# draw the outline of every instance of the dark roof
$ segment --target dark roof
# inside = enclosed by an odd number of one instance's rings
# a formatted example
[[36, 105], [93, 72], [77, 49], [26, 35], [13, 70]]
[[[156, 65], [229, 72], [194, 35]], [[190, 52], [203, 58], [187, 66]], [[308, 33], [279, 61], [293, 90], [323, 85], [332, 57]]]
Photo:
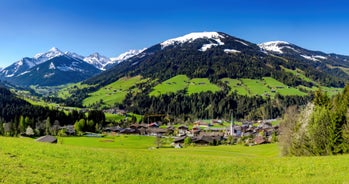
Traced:
[[178, 137], [174, 139], [174, 143], [184, 143], [184, 141], [186, 137], [187, 136], [180, 136], [182, 137]]
[[49, 135], [45, 135], [47, 136], [38, 137], [40, 138], [36, 139], [36, 141], [41, 142], [53, 143], [57, 143], [57, 138], [53, 136]]
[[149, 130], [150, 132], [155, 133], [167, 133], [167, 130], [165, 129], [157, 128], [153, 128]]
[[187, 129], [188, 131], [188, 126], [182, 125], [177, 128], [179, 129]]

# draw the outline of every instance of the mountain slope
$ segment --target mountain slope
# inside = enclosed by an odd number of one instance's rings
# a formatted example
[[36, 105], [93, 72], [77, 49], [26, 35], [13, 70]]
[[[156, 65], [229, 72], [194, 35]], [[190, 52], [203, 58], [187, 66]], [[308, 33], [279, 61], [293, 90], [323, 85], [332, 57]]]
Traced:
[[29, 85], [52, 86], [70, 83], [78, 82], [88, 78], [100, 72], [97, 68], [81, 60], [69, 57], [65, 55], [62, 55], [49, 60], [41, 64], [37, 65], [26, 72], [19, 75], [15, 77], [11, 78], [10, 82], [20, 85], [26, 86]]
[[92, 54], [87, 57], [83, 58], [83, 62], [84, 61], [92, 65], [101, 70], [106, 70], [106, 68], [105, 68], [108, 64], [112, 64], [114, 63], [111, 59], [101, 55], [98, 53], [94, 53]]
[[191, 78], [202, 77], [207, 77], [212, 80], [216, 80], [227, 77], [232, 78], [258, 78], [271, 76], [290, 86], [302, 84], [306, 86], [312, 86], [312, 85], [284, 72], [280, 67], [281, 66], [292, 69], [297, 68], [307, 72], [306, 75], [317, 81], [329, 86], [343, 86], [345, 81], [349, 76], [344, 73], [332, 68], [327, 68], [327, 70], [317, 70], [319, 65], [309, 61], [301, 56], [294, 57], [283, 55], [278, 55], [255, 44], [220, 32], [204, 32], [200, 33], [192, 33], [176, 38], [170, 39], [155, 45], [145, 50], [140, 54], [127, 60], [115, 66], [109, 70], [87, 80], [86, 84], [105, 85], [111, 83], [124, 76], [131, 76], [140, 75], [163, 81], [180, 74], [184, 74]]
[[349, 78], [348, 74], [349, 64], [349, 56], [345, 56], [336, 54], [327, 54], [323, 52], [318, 51], [314, 51], [308, 50], [287, 42], [281, 41], [269, 41], [271, 42], [266, 42], [258, 45], [260, 48], [269, 54], [270, 54], [285, 58], [296, 63], [301, 63], [299, 62], [305, 63], [320, 71], [327, 73], [334, 76], [348, 80]]

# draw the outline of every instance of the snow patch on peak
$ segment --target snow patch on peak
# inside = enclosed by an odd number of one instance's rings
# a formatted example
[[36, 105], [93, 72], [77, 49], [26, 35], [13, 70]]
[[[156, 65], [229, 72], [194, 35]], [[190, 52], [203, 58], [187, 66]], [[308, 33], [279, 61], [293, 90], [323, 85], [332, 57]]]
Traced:
[[284, 45], [291, 45], [287, 42], [283, 41], [269, 41], [271, 42], [267, 42], [259, 44], [258, 45], [259, 47], [265, 50], [275, 52], [283, 54], [281, 53], [283, 53], [282, 49], [284, 48]]
[[55, 66], [52, 61], [49, 66], [50, 71], [52, 68], [53, 70], [57, 68]]
[[58, 49], [54, 47], [52, 48], [47, 52], [45, 53], [36, 54], [33, 58], [37, 60], [36, 64], [40, 64], [45, 62], [53, 58], [64, 55], [64, 53]]
[[138, 50], [130, 50], [126, 52], [119, 55], [118, 57], [110, 58], [113, 63], [120, 63], [125, 60], [129, 59], [141, 53], [145, 50], [147, 49], [145, 47], [144, 49]]
[[51, 52], [61, 52], [58, 48], [54, 47], [53, 47], [48, 51]]
[[103, 56], [96, 52], [97, 53], [94, 53], [87, 57], [83, 58], [83, 62], [84, 61], [92, 65], [101, 70], [105, 70], [105, 66], [111, 62], [110, 58], [108, 58], [104, 56]]
[[64, 54], [72, 58], [82, 60], [84, 59], [84, 57], [80, 55], [73, 52], [72, 52], [66, 51], [68, 52], [64, 52]]
[[225, 37], [217, 32], [195, 32], [197, 33], [192, 33], [179, 37], [167, 40], [161, 43], [160, 44], [162, 49], [168, 46], [176, 44], [180, 44], [188, 42], [190, 43], [195, 40], [198, 39], [202, 38], [205, 39], [211, 39], [217, 42], [215, 43], [219, 45], [224, 45], [224, 44], [220, 39]]

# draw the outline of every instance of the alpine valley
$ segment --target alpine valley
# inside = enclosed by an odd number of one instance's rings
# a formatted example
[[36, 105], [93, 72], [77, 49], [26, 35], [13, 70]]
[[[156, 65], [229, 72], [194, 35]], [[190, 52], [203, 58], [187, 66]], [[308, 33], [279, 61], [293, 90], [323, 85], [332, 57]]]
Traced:
[[314, 91], [320, 88], [330, 95], [337, 93], [342, 89], [349, 78], [349, 57], [341, 55], [308, 50], [284, 41], [274, 41], [257, 44], [219, 32], [198, 32], [189, 34], [176, 38], [170, 39], [138, 51], [131, 51], [114, 58], [107, 58], [96, 53], [86, 57], [73, 53], [60, 51], [54, 48], [43, 54], [39, 54], [31, 58], [25, 58], [1, 70], [0, 79], [10, 84], [24, 87], [33, 85], [46, 86], [54, 86], [71, 83], [63, 88], [47, 95], [44, 99], [70, 106], [100, 109], [121, 109], [138, 114], [168, 114], [185, 119], [202, 118], [229, 118], [232, 111], [237, 118], [257, 119], [258, 117], [269, 118], [280, 117], [285, 111], [286, 107], [293, 105], [304, 105], [312, 99]]

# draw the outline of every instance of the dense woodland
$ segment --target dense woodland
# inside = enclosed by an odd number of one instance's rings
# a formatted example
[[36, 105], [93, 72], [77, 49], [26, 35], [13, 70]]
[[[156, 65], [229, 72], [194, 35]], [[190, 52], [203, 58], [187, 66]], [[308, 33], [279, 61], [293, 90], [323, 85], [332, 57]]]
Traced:
[[281, 132], [280, 140], [282, 147], [282, 152], [284, 155], [305, 156], [309, 156], [328, 155], [348, 153], [349, 149], [349, 86], [346, 86], [343, 92], [330, 99], [326, 94], [320, 90], [315, 93], [314, 100], [305, 107], [301, 108], [294, 106], [289, 108], [286, 113], [280, 126]]
[[73, 125], [81, 120], [86, 122], [81, 128], [81, 130], [85, 130], [96, 131], [96, 125], [103, 126], [105, 122], [105, 116], [103, 112], [98, 110], [92, 110], [87, 113], [74, 110], [67, 111], [32, 105], [25, 101], [19, 98], [12, 94], [9, 90], [4, 87], [0, 86], [0, 107], [1, 111], [0, 118], [0, 135], [16, 135], [23, 134], [26, 130], [29, 127], [33, 129], [36, 135], [53, 134], [58, 134], [58, 128], [65, 125]]
[[283, 96], [276, 94], [274, 100], [268, 97], [256, 96], [241, 96], [235, 93], [229, 94], [229, 88], [225, 85], [223, 90], [215, 93], [208, 92], [196, 94], [188, 95], [185, 90], [175, 93], [161, 95], [157, 97], [148, 95], [151, 89], [150, 84], [142, 83], [136, 87], [143, 90], [135, 94], [129, 92], [125, 100], [120, 106], [132, 112], [140, 114], [150, 114], [154, 113], [167, 114], [185, 119], [185, 117], [209, 119], [212, 118], [222, 118], [229, 119], [232, 112], [237, 119], [247, 119], [251, 120], [260, 119], [267, 119], [281, 117], [287, 107], [294, 105], [302, 106], [310, 101], [312, 97], [308, 96], [303, 97], [299, 96]]

